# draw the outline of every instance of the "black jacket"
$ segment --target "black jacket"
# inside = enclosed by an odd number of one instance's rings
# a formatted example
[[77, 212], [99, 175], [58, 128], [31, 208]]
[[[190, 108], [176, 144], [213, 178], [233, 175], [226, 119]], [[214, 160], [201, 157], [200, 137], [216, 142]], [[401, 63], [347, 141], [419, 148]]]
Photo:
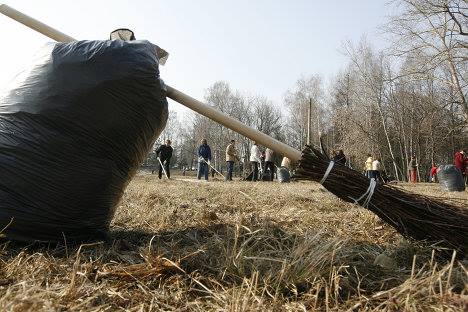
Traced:
[[346, 158], [344, 154], [339, 154], [335, 156], [334, 155], [333, 160], [334, 162], [342, 165], [346, 165]]
[[166, 160], [171, 158], [172, 156], [173, 148], [164, 144], [163, 143], [156, 151], [156, 155], [162, 160]]

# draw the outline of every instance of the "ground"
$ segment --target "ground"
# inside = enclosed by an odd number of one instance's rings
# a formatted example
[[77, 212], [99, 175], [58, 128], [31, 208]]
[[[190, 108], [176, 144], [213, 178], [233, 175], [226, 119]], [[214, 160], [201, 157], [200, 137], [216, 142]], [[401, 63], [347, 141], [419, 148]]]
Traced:
[[[5, 242], [0, 249], [0, 311], [62, 311], [66, 310], [111, 311], [119, 310], [136, 311], [178, 310], [183, 311], [303, 311], [308, 310], [349, 311], [463, 311], [468, 305], [468, 280], [466, 260], [440, 256], [442, 252], [425, 245], [405, 239], [367, 210], [340, 200], [312, 181], [281, 184], [274, 182], [198, 182], [191, 177], [176, 176], [174, 180], [158, 180], [156, 175], [141, 173], [132, 180], [115, 215], [108, 240], [77, 246], [27, 246]], [[435, 184], [400, 184], [403, 189], [443, 198], [468, 207], [468, 193], [442, 193]]]

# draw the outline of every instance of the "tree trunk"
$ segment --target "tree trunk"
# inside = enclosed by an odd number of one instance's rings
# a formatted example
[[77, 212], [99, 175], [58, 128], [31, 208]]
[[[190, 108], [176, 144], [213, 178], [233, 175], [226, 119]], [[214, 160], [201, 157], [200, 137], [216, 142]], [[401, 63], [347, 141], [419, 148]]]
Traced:
[[382, 111], [381, 104], [381, 97], [377, 102], [378, 109], [381, 119], [382, 125], [386, 139], [388, 145], [389, 151], [394, 168], [395, 174], [396, 179], [399, 180], [398, 170], [392, 147], [387, 129], [386, 121]]

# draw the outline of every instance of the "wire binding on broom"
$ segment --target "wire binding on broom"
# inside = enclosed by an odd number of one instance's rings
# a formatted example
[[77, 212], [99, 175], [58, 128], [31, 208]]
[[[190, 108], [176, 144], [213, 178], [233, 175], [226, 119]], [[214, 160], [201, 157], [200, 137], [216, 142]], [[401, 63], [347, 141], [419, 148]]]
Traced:
[[365, 208], [367, 208], [370, 201], [374, 192], [377, 183], [376, 180], [373, 178], [371, 178], [368, 189], [366, 191], [362, 196], [357, 199], [354, 198], [350, 196], [350, 197], [354, 202], [355, 204], [360, 205], [359, 202], [361, 200], [367, 195], [367, 197], [363, 204], [361, 206]]
[[330, 166], [330, 160], [322, 146], [323, 153], [316, 148], [307, 145], [302, 153], [302, 157], [293, 177], [297, 180], [310, 180], [322, 183], [325, 188], [343, 200], [352, 203], [358, 202], [368, 195], [362, 206], [374, 213], [404, 236], [438, 245], [442, 247], [457, 250], [460, 257], [464, 256], [468, 250], [468, 209], [421, 195], [410, 193], [389, 185], [383, 185], [376, 182], [369, 184], [369, 179], [357, 171], [336, 163], [324, 180], [324, 174]]
[[323, 177], [320, 182], [320, 184], [323, 184], [324, 182], [327, 178], [333, 167], [335, 163], [333, 160], [331, 161], [330, 161], [329, 165]]

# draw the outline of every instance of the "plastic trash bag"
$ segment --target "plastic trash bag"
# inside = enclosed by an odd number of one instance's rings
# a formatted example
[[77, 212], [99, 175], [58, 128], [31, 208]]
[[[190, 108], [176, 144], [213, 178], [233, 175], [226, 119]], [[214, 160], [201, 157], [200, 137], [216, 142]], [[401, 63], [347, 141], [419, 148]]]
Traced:
[[465, 191], [465, 184], [461, 172], [453, 165], [442, 165], [438, 167], [437, 173], [437, 177], [439, 181], [440, 186], [443, 191], [453, 192], [456, 191]]
[[168, 114], [164, 85], [160, 79], [155, 46], [147, 41], [115, 41], [80, 41], [69, 43], [50, 43], [41, 50], [34, 63], [28, 70], [17, 77], [7, 92], [0, 97], [0, 228], [7, 227], [3, 232], [8, 238], [25, 241], [80, 241], [99, 238], [106, 235], [115, 210], [129, 181], [135, 173], [156, 139], [165, 126]]

